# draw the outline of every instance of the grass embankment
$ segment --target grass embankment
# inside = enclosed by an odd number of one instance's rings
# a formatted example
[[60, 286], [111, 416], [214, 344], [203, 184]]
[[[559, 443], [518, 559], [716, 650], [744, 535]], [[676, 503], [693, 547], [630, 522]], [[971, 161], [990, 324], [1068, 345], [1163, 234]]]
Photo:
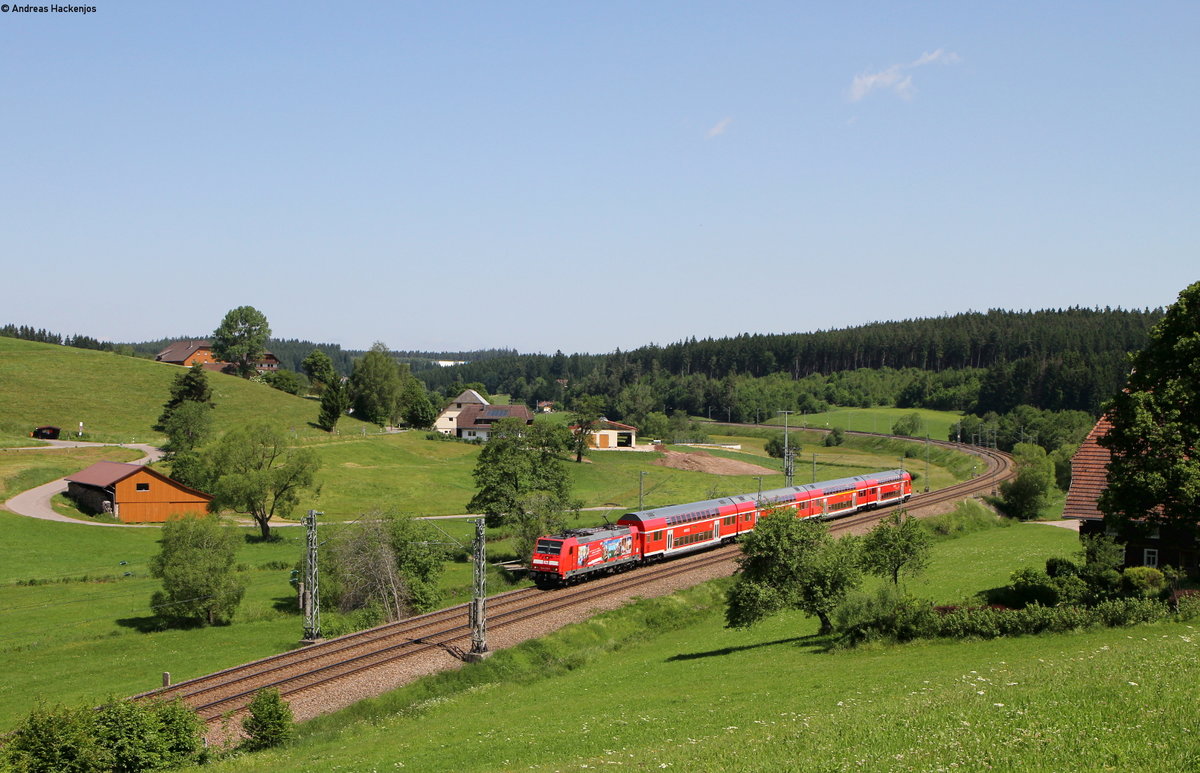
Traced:
[[[161, 443], [163, 436], [152, 429], [169, 395], [169, 388], [175, 376], [184, 371], [180, 367], [109, 353], [0, 337], [0, 388], [5, 398], [0, 404], [0, 435], [25, 439], [34, 426], [52, 424], [74, 433], [80, 421], [84, 422], [85, 441]], [[311, 425], [320, 410], [317, 401], [290, 395], [267, 386], [224, 374], [210, 372], [209, 379], [214, 395], [214, 430], [219, 434], [246, 420], [264, 420], [286, 429], [298, 438], [327, 436], [323, 431]], [[348, 435], [367, 425], [347, 416], [339, 426]]]
[[[148, 572], [150, 558], [158, 552], [159, 530], [109, 528], [47, 522], [0, 512], [0, 609], [4, 623], [0, 636], [0, 730], [9, 729], [41, 698], [54, 702], [99, 702], [109, 695], [127, 695], [159, 686], [162, 671], [171, 671], [176, 681], [291, 648], [300, 639], [301, 627], [288, 580], [290, 568], [304, 550], [302, 530], [290, 530], [280, 542], [244, 542], [237, 557], [248, 590], [231, 627], [157, 631], [149, 606], [151, 594], [162, 586]], [[243, 529], [246, 536], [258, 530]]]
[[[639, 602], [452, 673], [440, 675], [303, 726], [297, 746], [220, 763], [216, 770], [410, 769], [435, 771], [548, 770], [595, 768], [706, 770], [921, 770], [958, 768], [1101, 769], [1191, 769], [1200, 757], [1200, 742], [1189, 731], [1200, 681], [1199, 639], [1190, 625], [1171, 623], [1052, 636], [971, 642], [932, 641], [829, 652], [813, 621], [796, 614], [782, 614], [747, 632], [722, 628], [722, 583], [717, 582], [666, 598]], [[1050, 555], [1069, 555], [1078, 547], [1074, 533], [1040, 525], [1018, 525], [940, 542], [930, 571], [909, 590], [946, 603], [1006, 581], [1012, 569], [1040, 565]]]

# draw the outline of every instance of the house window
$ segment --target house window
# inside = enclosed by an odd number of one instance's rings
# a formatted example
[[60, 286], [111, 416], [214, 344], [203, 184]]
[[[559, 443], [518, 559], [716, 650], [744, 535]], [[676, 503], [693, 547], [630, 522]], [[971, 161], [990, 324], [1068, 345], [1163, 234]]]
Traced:
[[136, 491], [149, 491], [151, 485], [147, 482], [145, 483], [136, 483]]
[[1158, 549], [1152, 548], [1146, 548], [1144, 551], [1143, 564], [1147, 567], [1152, 567], [1156, 568], [1158, 565]]
[[470, 437], [475, 437], [476, 434], [474, 430], [468, 430], [467, 432], [467, 436]]

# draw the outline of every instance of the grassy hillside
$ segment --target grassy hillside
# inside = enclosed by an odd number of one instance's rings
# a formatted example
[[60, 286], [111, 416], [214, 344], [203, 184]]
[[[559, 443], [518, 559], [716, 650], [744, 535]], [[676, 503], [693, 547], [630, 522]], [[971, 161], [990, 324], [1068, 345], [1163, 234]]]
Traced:
[[[87, 440], [106, 442], [161, 442], [162, 436], [152, 430], [179, 367], [109, 353], [0, 337], [0, 425], [0, 436], [27, 438], [32, 427], [49, 423], [74, 432], [82, 420]], [[318, 403], [222, 373], [209, 373], [216, 409], [213, 414], [217, 433], [252, 418], [266, 420], [301, 437], [325, 436], [324, 432], [310, 425], [318, 417]], [[353, 433], [366, 424], [346, 417], [340, 426], [345, 433]]]
[[[215, 766], [215, 770], [264, 771], [409, 769], [431, 771], [553, 770], [608, 768], [629, 770], [778, 771], [1005, 769], [1070, 770], [1193, 769], [1200, 756], [1200, 741], [1189, 731], [1200, 690], [1200, 641], [1191, 625], [1177, 623], [979, 642], [936, 641], [828, 653], [813, 621], [796, 614], [783, 614], [745, 632], [723, 628], [721, 582], [665, 599], [640, 602], [451, 674], [442, 675], [301, 727], [301, 741], [293, 748], [238, 758]], [[1076, 550], [1076, 535], [1053, 527], [1029, 524], [979, 533], [938, 544], [933, 568], [912, 591], [946, 602], [1005, 581], [1010, 571]]]

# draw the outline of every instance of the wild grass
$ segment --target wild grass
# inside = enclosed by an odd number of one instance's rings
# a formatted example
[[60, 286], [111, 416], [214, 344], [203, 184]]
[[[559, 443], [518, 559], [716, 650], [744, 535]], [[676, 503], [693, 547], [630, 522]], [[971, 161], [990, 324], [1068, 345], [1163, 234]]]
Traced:
[[[1189, 624], [1169, 623], [1070, 634], [970, 642], [938, 641], [830, 652], [812, 620], [796, 614], [781, 614], [748, 631], [723, 628], [721, 581], [666, 598], [643, 601], [504, 652], [477, 666], [437, 676], [306, 725], [296, 746], [217, 764], [215, 770], [408, 769], [435, 771], [558, 770], [591, 768], [765, 771], [788, 770], [1113, 769], [1193, 769], [1200, 760], [1200, 743], [1190, 729], [1194, 703], [1200, 696], [1200, 636]], [[977, 572], [980, 548], [1006, 566], [1069, 551], [1076, 537], [1068, 531], [1041, 525], [1020, 525], [938, 543], [934, 569], [955, 572], [953, 584], [930, 577], [928, 588], [939, 601], [954, 601], [964, 582], [981, 589], [996, 580], [992, 569]]]

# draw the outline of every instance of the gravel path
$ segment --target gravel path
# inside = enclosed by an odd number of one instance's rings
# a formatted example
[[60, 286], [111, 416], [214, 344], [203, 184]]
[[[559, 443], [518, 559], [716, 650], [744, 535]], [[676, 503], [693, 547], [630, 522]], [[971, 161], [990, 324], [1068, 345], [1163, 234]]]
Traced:
[[[72, 518], [60, 514], [53, 509], [51, 502], [53, 495], [67, 491], [67, 478], [61, 478], [15, 495], [5, 503], [6, 508], [19, 515], [45, 520], [82, 525], [125, 528], [157, 528], [162, 524], [117, 524], [88, 521]], [[147, 444], [112, 444], [72, 441], [45, 441], [51, 445], [31, 447], [2, 449], [6, 451], [51, 451], [62, 448], [100, 447], [111, 446], [130, 448], [142, 451], [145, 457], [133, 463], [146, 464], [161, 459], [163, 454], [162, 450]]]

